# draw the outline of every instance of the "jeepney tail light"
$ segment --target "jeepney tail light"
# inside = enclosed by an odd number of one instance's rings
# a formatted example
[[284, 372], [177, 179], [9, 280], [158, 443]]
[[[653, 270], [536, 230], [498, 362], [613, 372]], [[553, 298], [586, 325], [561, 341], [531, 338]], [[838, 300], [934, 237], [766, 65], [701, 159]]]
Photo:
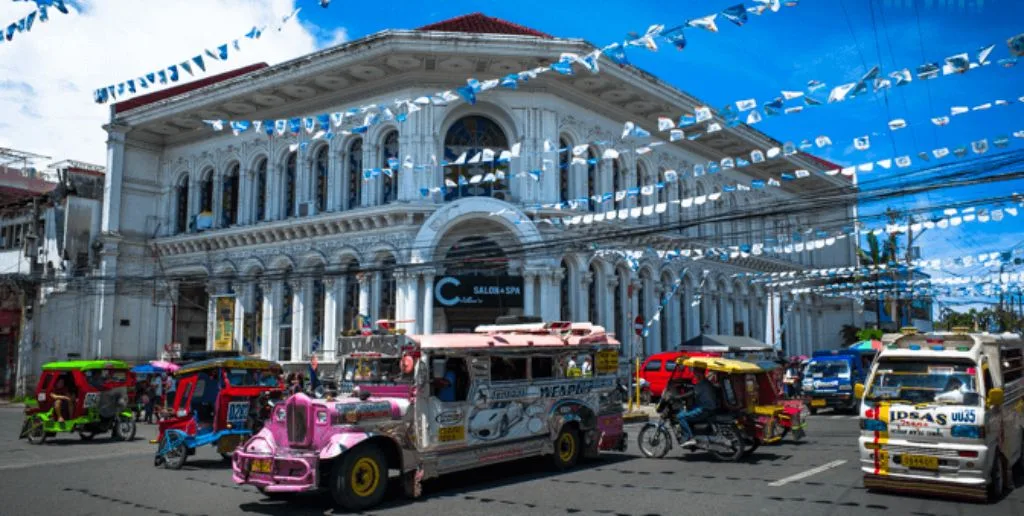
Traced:
[[186, 410], [182, 409], [179, 409], [176, 414], [177, 417], [185, 417], [187, 414]]
[[962, 450], [958, 452], [958, 456], [965, 458], [974, 458], [978, 457], [978, 451]]

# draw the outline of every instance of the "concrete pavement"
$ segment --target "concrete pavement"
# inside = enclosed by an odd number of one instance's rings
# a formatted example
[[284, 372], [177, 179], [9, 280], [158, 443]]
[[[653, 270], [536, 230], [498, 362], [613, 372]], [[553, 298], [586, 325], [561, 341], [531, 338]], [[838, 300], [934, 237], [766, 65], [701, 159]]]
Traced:
[[[862, 486], [857, 461], [856, 436], [858, 424], [853, 416], [825, 414], [812, 417], [806, 441], [760, 448], [747, 463], [719, 463], [702, 454], [682, 454], [678, 449], [662, 460], [640, 458], [634, 440], [640, 425], [629, 425], [630, 451], [610, 454], [565, 473], [553, 474], [543, 460], [531, 460], [453, 475], [425, 483], [424, 496], [416, 502], [401, 498], [399, 486], [393, 486], [385, 504], [369, 513], [390, 515], [573, 514], [673, 515], [678, 514], [753, 514], [870, 515], [874, 514], [955, 515], [977, 512], [992, 516], [1024, 513], [1024, 489], [1017, 490], [993, 506], [867, 492]], [[45, 514], [183, 514], [330, 514], [335, 511], [328, 496], [300, 495], [285, 501], [267, 499], [252, 488], [232, 484], [229, 468], [211, 448], [203, 448], [178, 472], [152, 467], [154, 426], [142, 425], [135, 443], [114, 443], [99, 439], [89, 444], [69, 435], [39, 447], [15, 439], [20, 425], [20, 411], [0, 408], [0, 512], [6, 516]]]

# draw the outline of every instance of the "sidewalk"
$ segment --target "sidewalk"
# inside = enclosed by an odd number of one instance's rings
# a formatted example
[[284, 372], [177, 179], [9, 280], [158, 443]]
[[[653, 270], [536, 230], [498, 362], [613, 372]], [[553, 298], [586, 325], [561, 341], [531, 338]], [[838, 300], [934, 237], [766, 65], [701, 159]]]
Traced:
[[650, 420], [657, 418], [657, 414], [655, 410], [655, 406], [650, 404], [646, 405], [635, 406], [633, 411], [629, 413], [629, 408], [628, 403], [624, 405], [624, 421], [626, 424], [637, 423], [644, 423]]

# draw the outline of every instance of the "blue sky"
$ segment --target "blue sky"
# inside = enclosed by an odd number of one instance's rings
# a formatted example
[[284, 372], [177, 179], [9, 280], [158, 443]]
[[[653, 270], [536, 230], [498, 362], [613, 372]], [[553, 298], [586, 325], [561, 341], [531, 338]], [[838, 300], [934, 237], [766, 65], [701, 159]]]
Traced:
[[[1009, 0], [917, 0], [916, 9], [912, 0], [803, 0], [798, 6], [752, 18], [740, 28], [719, 16], [719, 33], [689, 29], [687, 47], [682, 52], [662, 45], [657, 53], [633, 48], [629, 57], [634, 64], [717, 107], [751, 97], [761, 102], [778, 96], [780, 90], [800, 90], [813, 78], [831, 87], [856, 80], [877, 63], [886, 72], [930, 62], [942, 63], [945, 57], [967, 51], [975, 61], [979, 48], [996, 43], [993, 61], [1009, 56], [1005, 41], [1021, 31], [1024, 2]], [[769, 118], [755, 127], [780, 140], [798, 141], [822, 134], [830, 136], [835, 145], [815, 154], [843, 165], [910, 154], [918, 165], [917, 153], [944, 146], [953, 147], [1023, 129], [1024, 103], [1015, 100], [1024, 95], [1024, 61], [1008, 70], [995, 64], [955, 76], [943, 76], [931, 81], [913, 81], [910, 85], [797, 114]], [[623, 39], [629, 31], [642, 33], [651, 24], [675, 25], [731, 6], [731, 1], [626, 2], [540, 1], [527, 0], [514, 2], [449, 1], [428, 5], [398, 0], [386, 4], [352, 3], [304, 11], [307, 21], [324, 28], [325, 38], [335, 26], [344, 26], [351, 39], [388, 28], [413, 28], [474, 11], [505, 19], [560, 37], [579, 37], [599, 46]], [[1024, 240], [1024, 215], [998, 224], [970, 224], [956, 229], [927, 231], [918, 241], [928, 259], [1010, 248]], [[951, 189], [861, 206], [865, 214], [888, 208], [911, 209], [962, 199], [976, 199], [1024, 190], [1024, 179], [983, 186]], [[949, 126], [935, 127], [929, 119], [949, 114], [950, 106], [974, 106], [1000, 98], [1015, 103], [951, 118]], [[861, 182], [891, 183], [911, 169], [895, 169], [862, 175]], [[875, 133], [869, 151], [853, 151], [852, 138]], [[911, 126], [888, 135], [887, 121], [900, 117]], [[1024, 141], [1012, 138], [1010, 150], [1018, 148]], [[827, 88], [818, 94], [827, 98]]]

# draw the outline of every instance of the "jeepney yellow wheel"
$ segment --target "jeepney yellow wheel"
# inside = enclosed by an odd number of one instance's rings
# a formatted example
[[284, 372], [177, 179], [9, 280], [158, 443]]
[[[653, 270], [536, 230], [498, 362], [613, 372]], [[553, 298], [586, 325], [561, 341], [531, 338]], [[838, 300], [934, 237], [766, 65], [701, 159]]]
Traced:
[[332, 495], [336, 503], [348, 510], [362, 510], [379, 504], [386, 492], [388, 480], [388, 465], [384, 455], [376, 445], [368, 444], [350, 450], [344, 454], [342, 459], [336, 466], [332, 480], [331, 487]]
[[572, 427], [563, 427], [554, 441], [554, 464], [557, 469], [564, 470], [573, 467], [576, 463], [578, 459], [580, 451], [579, 433]]

